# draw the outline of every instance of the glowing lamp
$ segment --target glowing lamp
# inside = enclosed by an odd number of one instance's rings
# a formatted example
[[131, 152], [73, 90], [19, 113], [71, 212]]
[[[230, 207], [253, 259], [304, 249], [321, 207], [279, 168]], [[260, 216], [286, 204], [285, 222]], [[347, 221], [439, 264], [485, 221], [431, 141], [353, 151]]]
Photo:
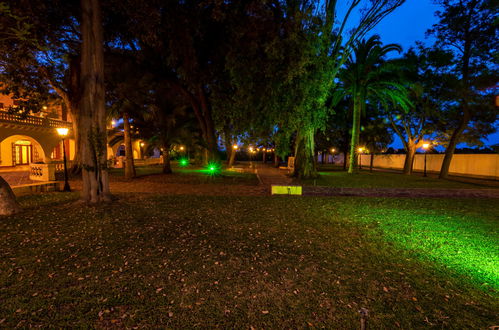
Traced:
[[234, 144], [233, 147], [234, 150], [237, 150], [238, 149], [238, 145], [236, 144]]
[[428, 149], [430, 145], [429, 143], [425, 143], [422, 145], [423, 149]]
[[67, 135], [69, 131], [69, 129], [67, 128], [56, 128], [57, 133], [62, 137], [68, 136]]
[[69, 130], [70, 129], [61, 127], [62, 128], [56, 128], [57, 133], [62, 137], [63, 155], [64, 173], [64, 177], [65, 181], [63, 191], [68, 192], [72, 191], [69, 185], [68, 176], [67, 165], [66, 150], [64, 140], [64, 139], [68, 134]]
[[220, 164], [219, 164], [215, 162], [212, 162], [208, 164], [206, 168], [208, 173], [210, 176], [214, 176], [219, 174], [221, 168]]
[[145, 143], [143, 142], [141, 142], [140, 145], [142, 147], [144, 147]]
[[182, 151], [184, 150], [184, 147], [182, 146], [181, 145], [179, 149]]
[[179, 160], [179, 163], [181, 167], [185, 167], [189, 165], [189, 163], [188, 159], [184, 158], [183, 158]]
[[364, 149], [363, 147], [359, 147], [358, 150], [359, 153], [361, 153], [365, 150]]

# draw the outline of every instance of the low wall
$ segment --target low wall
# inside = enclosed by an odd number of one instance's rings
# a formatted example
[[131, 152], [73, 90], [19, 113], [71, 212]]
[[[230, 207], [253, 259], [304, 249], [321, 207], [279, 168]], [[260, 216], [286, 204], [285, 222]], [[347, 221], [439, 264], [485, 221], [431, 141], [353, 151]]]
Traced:
[[[449, 171], [450, 174], [465, 176], [472, 176], [499, 179], [499, 154], [455, 154], [452, 159]], [[396, 169], [400, 170], [403, 169], [406, 154], [388, 154], [384, 155], [374, 155], [374, 167], [379, 168]], [[444, 158], [444, 154], [427, 154], [427, 172], [439, 172]], [[424, 167], [424, 154], [416, 154], [415, 156], [413, 169], [416, 171], [423, 171]], [[366, 154], [361, 156], [362, 165], [367, 167], [370, 163], [370, 155]]]

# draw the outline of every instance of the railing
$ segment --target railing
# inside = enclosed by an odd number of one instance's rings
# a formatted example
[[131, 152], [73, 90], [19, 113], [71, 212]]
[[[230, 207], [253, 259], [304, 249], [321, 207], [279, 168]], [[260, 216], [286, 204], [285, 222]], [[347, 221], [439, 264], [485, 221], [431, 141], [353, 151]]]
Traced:
[[55, 174], [56, 164], [51, 163], [47, 164], [38, 164], [32, 163], [31, 165], [30, 163], [29, 179], [35, 181], [54, 181], [55, 179]]
[[18, 114], [11, 113], [4, 111], [0, 111], [0, 122], [6, 122], [20, 124], [20, 125], [39, 126], [51, 128], [64, 127], [72, 128], [72, 123], [65, 121], [58, 120], [49, 118], [45, 118], [27, 115], [26, 116]]
[[[51, 164], [54, 164], [55, 168], [55, 170], [57, 173], [61, 173], [64, 172], [64, 163], [65, 162], [56, 160], [57, 161], [51, 161]], [[69, 171], [72, 168], [73, 162], [69, 160], [67, 160], [67, 167]]]

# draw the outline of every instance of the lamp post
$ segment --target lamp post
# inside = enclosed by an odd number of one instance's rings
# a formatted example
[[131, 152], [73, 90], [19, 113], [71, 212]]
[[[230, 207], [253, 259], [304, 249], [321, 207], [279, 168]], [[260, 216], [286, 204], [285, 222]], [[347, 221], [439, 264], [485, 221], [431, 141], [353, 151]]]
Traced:
[[56, 129], [58, 133], [62, 138], [63, 150], [64, 175], [65, 181], [65, 182], [63, 190], [65, 192], [69, 192], [71, 191], [68, 180], [67, 163], [66, 157], [65, 142], [65, 137], [67, 136], [69, 129], [67, 128], [58, 128]]
[[362, 168], [361, 159], [362, 161], [362, 154], [364, 150], [364, 148], [363, 147], [359, 147], [358, 149], [359, 155], [359, 170], [363, 169]]
[[330, 150], [332, 158], [332, 164], [334, 164], [334, 159], [336, 150], [335, 148], [331, 148]]
[[427, 151], [430, 145], [429, 143], [424, 143], [422, 146], [424, 150], [424, 177], [427, 177]]

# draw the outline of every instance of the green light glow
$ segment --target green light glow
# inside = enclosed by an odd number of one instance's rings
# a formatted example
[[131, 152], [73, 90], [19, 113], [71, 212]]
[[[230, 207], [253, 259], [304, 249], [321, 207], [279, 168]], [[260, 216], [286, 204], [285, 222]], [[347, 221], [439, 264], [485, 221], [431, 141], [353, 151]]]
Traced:
[[189, 160], [186, 158], [181, 158], [179, 161], [179, 165], [182, 167], [187, 167], [189, 164]]
[[[499, 270], [497, 262], [499, 258], [497, 241], [494, 236], [489, 234], [493, 231], [486, 219], [448, 212], [429, 209], [424, 211], [406, 210], [394, 208], [364, 209], [364, 221], [374, 221], [386, 239], [416, 254], [419, 258], [431, 261], [468, 276], [481, 285], [485, 285], [495, 289], [499, 289]], [[366, 218], [365, 214], [369, 214]]]
[[209, 175], [212, 176], [219, 175], [221, 171], [221, 165], [215, 162], [209, 162], [206, 168], [208, 172]]

